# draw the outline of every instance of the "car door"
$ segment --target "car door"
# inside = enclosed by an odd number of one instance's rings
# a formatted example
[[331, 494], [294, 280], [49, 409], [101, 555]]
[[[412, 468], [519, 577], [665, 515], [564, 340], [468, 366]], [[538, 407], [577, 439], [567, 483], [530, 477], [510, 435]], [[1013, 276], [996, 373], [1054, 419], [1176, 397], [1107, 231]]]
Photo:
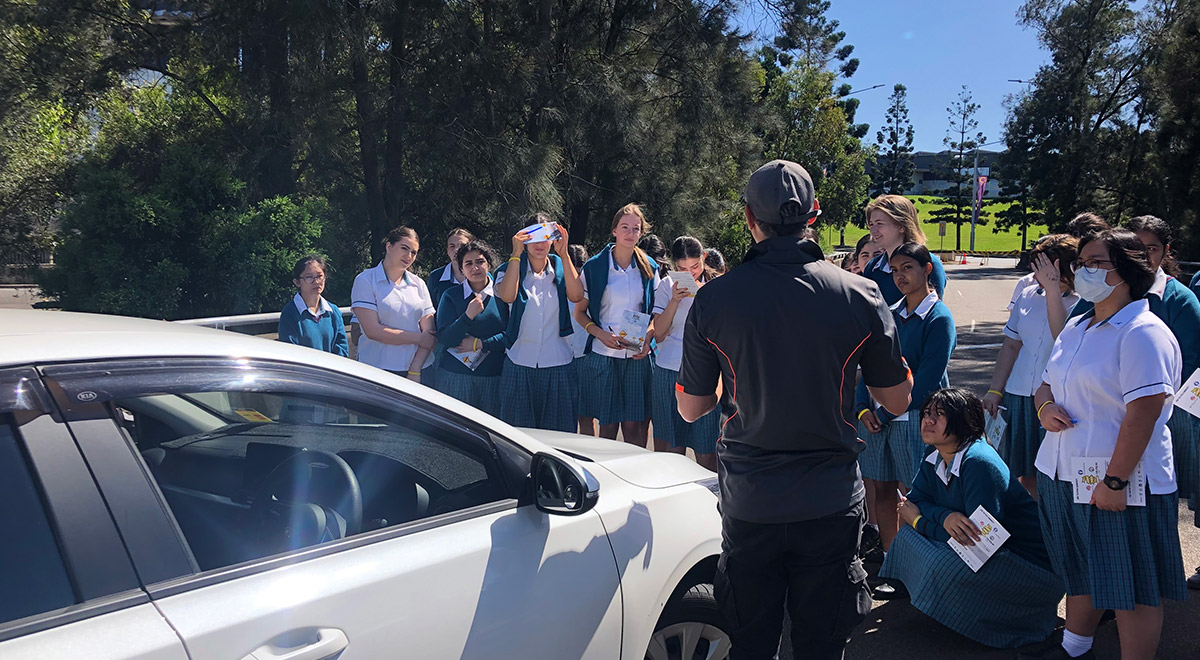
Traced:
[[0, 546], [0, 656], [8, 660], [28, 660], [48, 658], [187, 660], [181, 641], [142, 591], [110, 515], [66, 427], [55, 420], [34, 368], [0, 369], [0, 513], [0, 527], [5, 531]]
[[[100, 486], [112, 505], [127, 513], [117, 518], [122, 530], [139, 519], [143, 529], [125, 534], [132, 556], [152, 600], [184, 641], [190, 660], [368, 658], [619, 658], [621, 615], [619, 575], [604, 528], [594, 510], [577, 516], [548, 515], [520, 501], [531, 456], [517, 445], [495, 437], [478, 423], [369, 381], [304, 366], [249, 361], [176, 359], [46, 367], [43, 374], [89, 462], [106, 462]], [[273, 484], [281, 465], [301, 450], [321, 461], [307, 465], [307, 475]], [[325, 474], [320, 483], [315, 475], [345, 462], [358, 485], [362, 520], [355, 522], [352, 488]], [[313, 538], [297, 540], [315, 517], [325, 521]], [[286, 508], [285, 521], [262, 517], [265, 506]], [[344, 519], [345, 533], [330, 531], [329, 522]], [[145, 526], [146, 518], [159, 520], [158, 530]]]

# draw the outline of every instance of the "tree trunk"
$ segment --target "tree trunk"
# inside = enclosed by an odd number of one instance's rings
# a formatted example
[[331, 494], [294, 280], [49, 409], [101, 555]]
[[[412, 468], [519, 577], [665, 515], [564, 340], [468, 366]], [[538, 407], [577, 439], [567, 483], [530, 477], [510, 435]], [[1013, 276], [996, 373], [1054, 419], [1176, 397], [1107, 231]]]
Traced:
[[404, 213], [405, 185], [402, 172], [407, 122], [406, 109], [406, 76], [408, 65], [407, 39], [412, 8], [411, 0], [397, 0], [391, 22], [387, 25], [389, 76], [386, 127], [386, 142], [384, 158], [384, 208], [391, 223], [398, 224]]
[[372, 261], [382, 258], [382, 239], [390, 229], [389, 222], [385, 209], [380, 175], [379, 152], [373, 128], [377, 125], [366, 60], [366, 21], [365, 11], [359, 0], [352, 0], [350, 22], [351, 41], [350, 65], [353, 91], [355, 102], [361, 166], [368, 211], [367, 226], [370, 242]]
[[286, 13], [286, 4], [280, 0], [270, 0], [264, 4], [257, 36], [260, 56], [257, 60], [267, 96], [267, 120], [262, 132], [263, 154], [258, 164], [258, 187], [262, 198], [293, 194], [297, 189], [293, 167], [295, 160], [295, 143], [291, 125], [292, 115], [292, 89], [289, 65], [289, 28]]

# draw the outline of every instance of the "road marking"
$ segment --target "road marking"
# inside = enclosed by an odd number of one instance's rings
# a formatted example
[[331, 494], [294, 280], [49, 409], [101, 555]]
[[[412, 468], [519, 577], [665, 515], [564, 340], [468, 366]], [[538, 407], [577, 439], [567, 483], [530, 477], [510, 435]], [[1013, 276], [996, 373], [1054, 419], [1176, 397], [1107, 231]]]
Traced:
[[1004, 345], [1001, 343], [991, 343], [989, 344], [980, 344], [960, 345], [956, 345], [956, 350], [990, 349], [998, 348]]

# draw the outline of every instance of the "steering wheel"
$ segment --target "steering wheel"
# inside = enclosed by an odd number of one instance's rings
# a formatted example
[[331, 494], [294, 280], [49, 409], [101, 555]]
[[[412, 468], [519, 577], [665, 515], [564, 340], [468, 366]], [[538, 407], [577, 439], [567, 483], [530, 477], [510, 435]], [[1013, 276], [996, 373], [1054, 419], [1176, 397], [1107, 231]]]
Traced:
[[265, 551], [272, 553], [294, 549], [341, 538], [360, 532], [362, 527], [362, 495], [358, 480], [345, 460], [333, 453], [320, 450], [301, 450], [280, 462], [266, 477], [255, 493], [251, 507], [251, 516], [261, 533]]

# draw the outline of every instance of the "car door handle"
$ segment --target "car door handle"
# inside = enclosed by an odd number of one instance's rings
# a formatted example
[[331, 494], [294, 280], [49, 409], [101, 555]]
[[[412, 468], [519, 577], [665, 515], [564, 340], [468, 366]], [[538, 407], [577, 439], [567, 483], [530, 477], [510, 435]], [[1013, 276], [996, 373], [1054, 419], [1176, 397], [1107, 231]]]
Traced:
[[246, 656], [241, 660], [335, 660], [348, 646], [348, 638], [342, 630], [334, 628], [305, 628], [286, 632], [275, 637]]

